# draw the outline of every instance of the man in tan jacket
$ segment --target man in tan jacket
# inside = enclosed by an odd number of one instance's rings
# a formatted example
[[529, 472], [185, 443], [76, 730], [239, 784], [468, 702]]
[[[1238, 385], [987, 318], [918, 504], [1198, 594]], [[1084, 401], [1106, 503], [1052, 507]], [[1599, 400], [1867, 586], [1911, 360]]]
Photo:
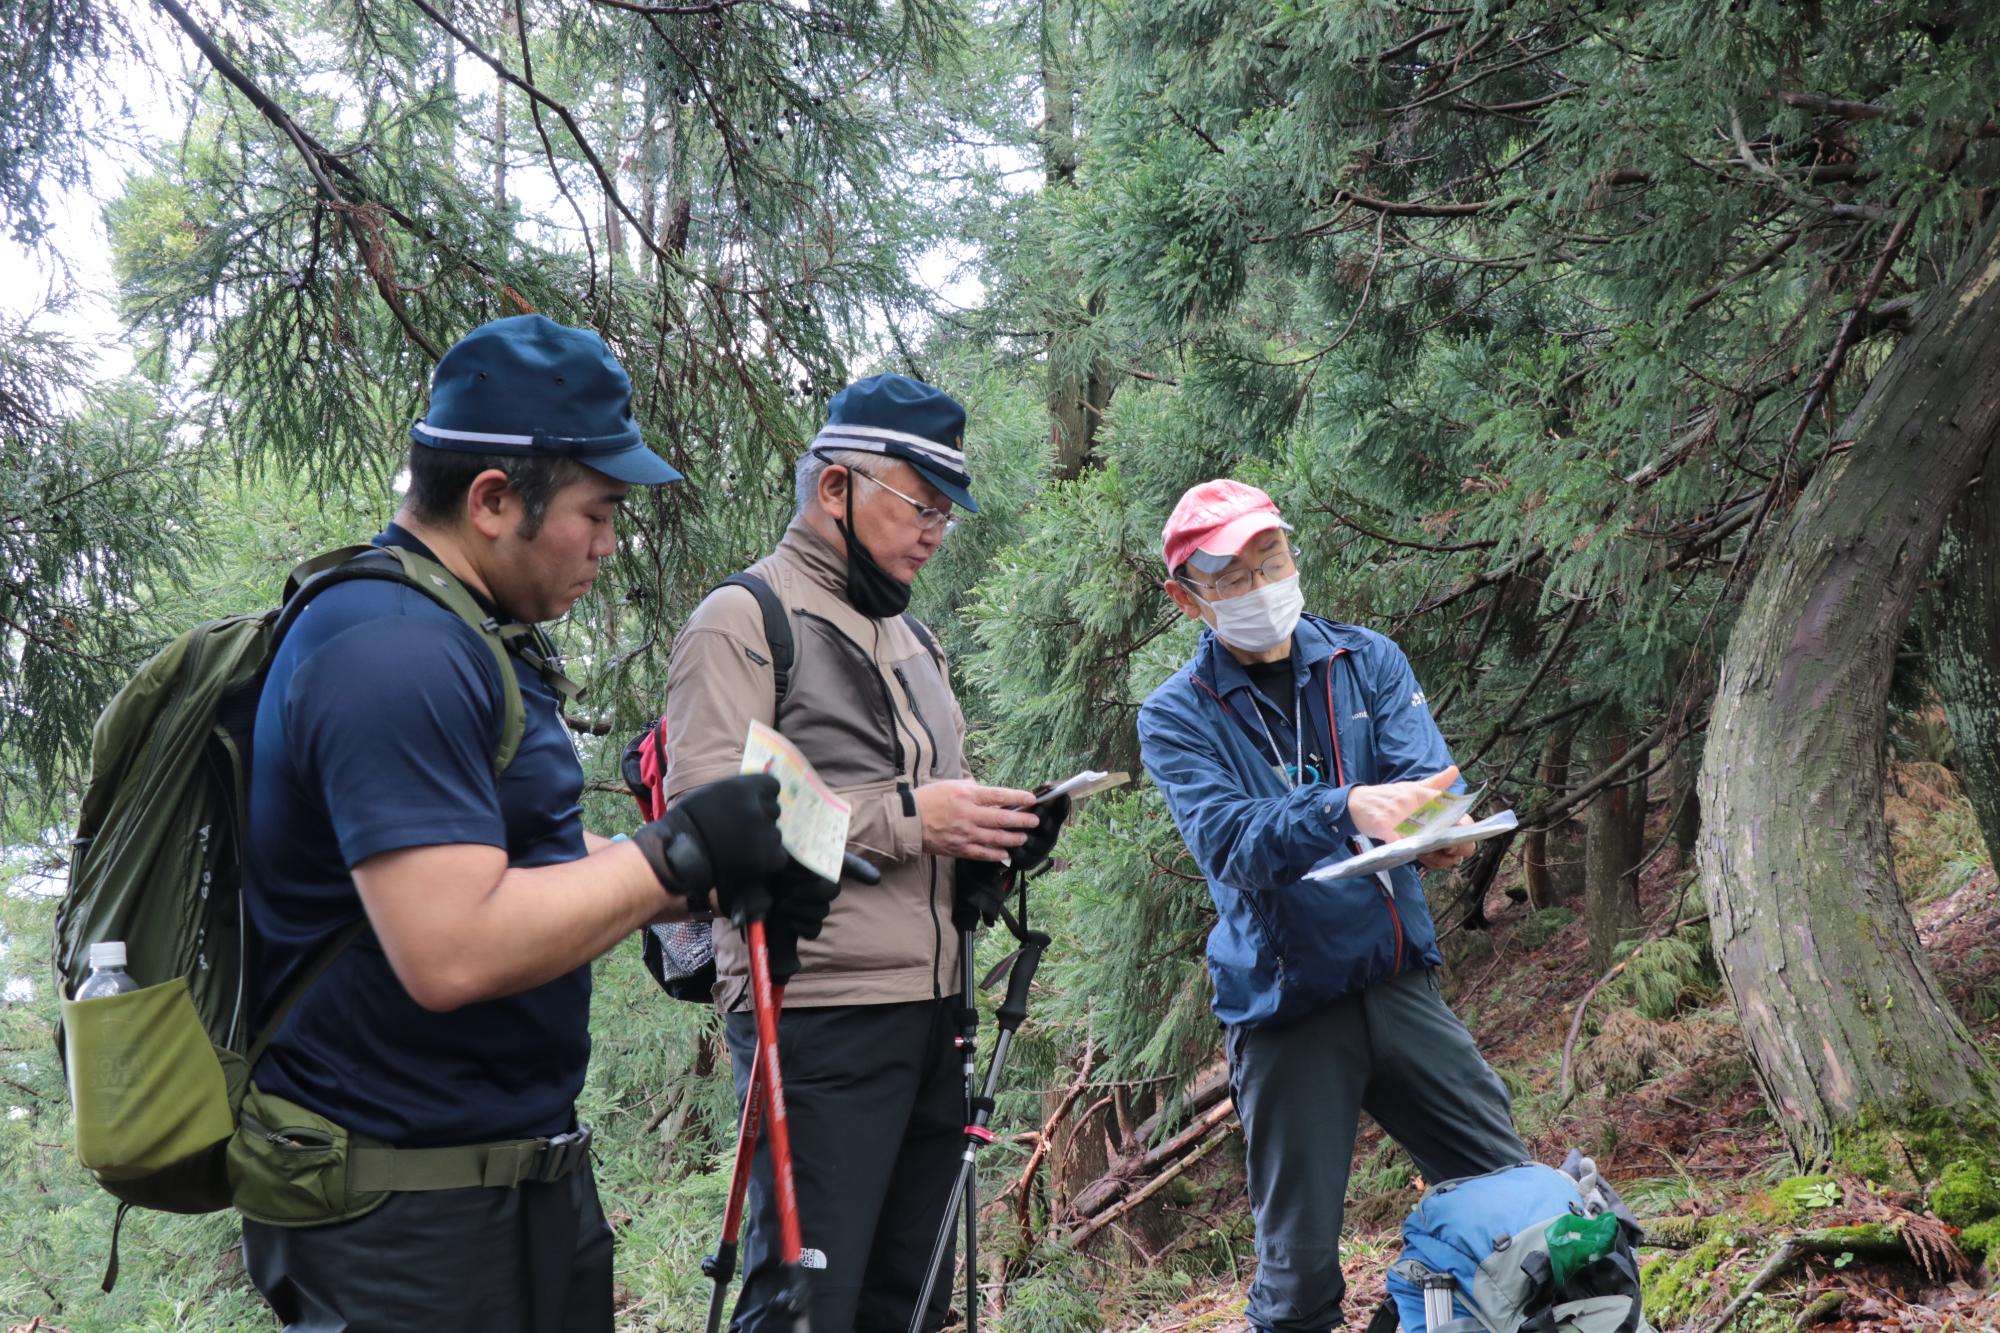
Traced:
[[[1032, 793], [974, 783], [963, 765], [964, 721], [934, 639], [906, 610], [912, 582], [955, 524], [954, 505], [976, 513], [962, 447], [964, 410], [943, 392], [901, 375], [879, 375], [850, 385], [831, 400], [828, 422], [798, 466], [798, 512], [776, 549], [747, 572], [777, 594], [794, 650], [781, 699], [760, 601], [740, 584], [720, 587], [699, 606], [673, 646], [666, 708], [669, 799], [738, 770], [750, 720], [776, 726], [853, 809], [848, 848], [882, 868], [879, 886], [845, 885], [818, 939], [800, 945], [801, 969], [786, 990], [780, 1044], [815, 1333], [906, 1333], [964, 1140], [964, 1091], [954, 1045], [960, 947], [954, 921], [991, 920], [994, 874], [969, 874], [954, 897], [961, 862], [1031, 865], [1047, 856], [1059, 821], [1026, 812]], [[746, 1274], [731, 1333], [762, 1333], [780, 1328], [776, 1217], [761, 1147], [744, 1250]], [[729, 924], [716, 921], [717, 1000], [726, 1017], [739, 1099], [747, 1087], [754, 1040], [743, 940]], [[925, 1327], [942, 1323], [949, 1273], [943, 1273]]]

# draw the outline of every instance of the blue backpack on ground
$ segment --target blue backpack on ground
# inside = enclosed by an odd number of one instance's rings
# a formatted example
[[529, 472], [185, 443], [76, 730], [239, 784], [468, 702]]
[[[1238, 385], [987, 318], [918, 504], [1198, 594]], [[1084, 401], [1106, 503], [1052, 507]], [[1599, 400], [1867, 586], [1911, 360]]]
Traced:
[[[1404, 1254], [1390, 1269], [1386, 1285], [1405, 1333], [1651, 1333], [1642, 1317], [1635, 1247], [1641, 1237], [1636, 1223], [1588, 1160], [1572, 1152], [1568, 1171], [1528, 1162], [1431, 1186], [1403, 1225]], [[1450, 1317], [1426, 1318], [1426, 1285], [1435, 1303], [1450, 1299]]]

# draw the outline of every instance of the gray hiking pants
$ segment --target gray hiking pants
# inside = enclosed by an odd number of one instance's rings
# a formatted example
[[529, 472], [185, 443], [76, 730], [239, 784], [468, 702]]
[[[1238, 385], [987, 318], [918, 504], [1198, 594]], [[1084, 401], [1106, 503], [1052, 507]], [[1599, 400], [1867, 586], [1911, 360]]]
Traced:
[[1255, 1222], [1258, 1268], [1246, 1311], [1253, 1326], [1266, 1333], [1321, 1333], [1343, 1323], [1339, 1245], [1345, 1193], [1360, 1111], [1366, 1110], [1409, 1155], [1427, 1183], [1486, 1172], [1530, 1158], [1514, 1127], [1507, 1092], [1464, 1026], [1443, 1001], [1433, 972], [1419, 969], [1328, 1005], [1294, 1024], [1229, 1028], [1226, 1044], [1235, 1105], [1244, 1129], [1249, 1194]]

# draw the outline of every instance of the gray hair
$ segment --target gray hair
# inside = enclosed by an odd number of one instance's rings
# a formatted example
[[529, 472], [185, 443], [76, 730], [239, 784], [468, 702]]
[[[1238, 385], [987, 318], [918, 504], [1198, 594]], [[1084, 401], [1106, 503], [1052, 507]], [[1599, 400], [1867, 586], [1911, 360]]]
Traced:
[[886, 467], [876, 461], [883, 456], [850, 450], [815, 450], [810, 448], [797, 460], [795, 495], [797, 512], [805, 513], [816, 505], [819, 480], [829, 466], [840, 465], [879, 479]]

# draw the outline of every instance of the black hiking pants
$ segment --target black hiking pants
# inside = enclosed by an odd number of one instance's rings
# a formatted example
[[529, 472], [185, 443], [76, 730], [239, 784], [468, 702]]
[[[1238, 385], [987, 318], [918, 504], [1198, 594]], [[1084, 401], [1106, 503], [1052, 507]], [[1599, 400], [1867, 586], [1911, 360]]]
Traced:
[[243, 1223], [243, 1259], [251, 1279], [286, 1329], [301, 1333], [567, 1333], [610, 1333], [613, 1321], [613, 1237], [599, 1202], [591, 1171], [587, 1167], [559, 1181], [524, 1183], [509, 1189], [484, 1187], [392, 1193], [377, 1209], [351, 1221], [307, 1228], [276, 1227], [246, 1219]]
[[[962, 1065], [953, 1047], [956, 998], [941, 1001], [786, 1009], [781, 1013], [779, 1045], [814, 1333], [906, 1333], [965, 1142]], [[766, 1135], [759, 1134], [743, 1243], [744, 1282], [730, 1333], [792, 1333], [770, 1307], [784, 1288]], [[734, 1012], [726, 1019], [739, 1105], [747, 1090], [755, 1042], [754, 1015]], [[953, 1255], [947, 1251], [924, 1328], [937, 1329], [950, 1306]]]
[[1345, 1193], [1360, 1115], [1364, 1110], [1409, 1154], [1427, 1184], [1482, 1173], [1529, 1159], [1529, 1151], [1514, 1128], [1507, 1091], [1441, 996], [1434, 972], [1420, 968], [1328, 1005], [1293, 1024], [1229, 1028], [1226, 1041], [1234, 1102], [1244, 1130], [1248, 1189], [1256, 1230], [1257, 1275], [1250, 1290], [1247, 1317], [1260, 1333], [1322, 1333], [1342, 1323], [1343, 1278], [1338, 1254]]

